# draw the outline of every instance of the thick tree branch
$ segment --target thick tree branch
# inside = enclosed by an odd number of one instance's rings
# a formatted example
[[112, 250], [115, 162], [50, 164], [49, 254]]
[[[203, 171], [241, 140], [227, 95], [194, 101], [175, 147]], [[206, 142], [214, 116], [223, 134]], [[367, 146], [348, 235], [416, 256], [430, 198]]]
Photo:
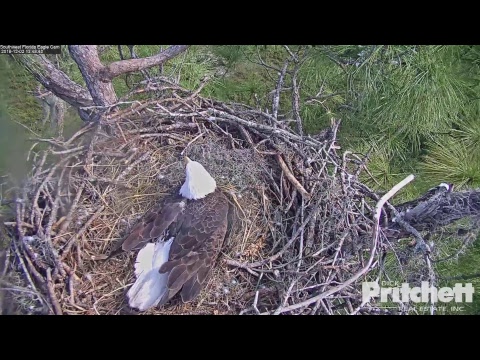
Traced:
[[87, 90], [80, 85], [74, 82], [62, 71], [56, 67], [43, 55], [22, 55], [20, 56], [14, 56], [14, 59], [26, 68], [45, 88], [64, 101], [76, 108], [81, 107], [85, 107], [94, 105], [92, 98]]
[[[404, 220], [418, 231], [434, 231], [439, 228], [450, 224], [460, 219], [468, 217], [480, 217], [480, 189], [471, 191], [453, 192], [440, 192], [428, 198], [424, 198], [415, 206], [411, 208], [404, 206], [403, 204], [396, 207], [402, 218]], [[400, 238], [405, 237], [410, 235], [395, 218], [388, 222], [388, 226], [384, 229], [388, 237]]]
[[186, 50], [190, 46], [186, 45], [174, 45], [156, 55], [144, 58], [140, 58], [125, 60], [114, 62], [102, 68], [99, 73], [101, 80], [107, 82], [120, 75], [131, 72], [139, 71], [158, 65], [162, 64]]
[[97, 46], [95, 45], [69, 45], [69, 50], [72, 57], [77, 64], [86, 82], [89, 91], [96, 106], [109, 106], [114, 104], [118, 101], [111, 80], [105, 81], [101, 79], [100, 74], [105, 67], [101, 62], [98, 55]]
[[69, 52], [81, 72], [87, 86], [87, 89], [72, 81], [64, 72], [60, 70], [43, 55], [26, 55], [13, 57], [21, 64], [48, 90], [61, 99], [78, 109], [82, 120], [91, 120], [91, 116], [81, 108], [95, 106], [108, 107], [117, 103], [117, 97], [112, 83], [112, 79], [122, 74], [136, 71], [140, 71], [153, 66], [162, 64], [187, 49], [188, 45], [178, 45], [172, 46], [156, 55], [146, 58], [117, 61], [107, 66], [101, 64], [96, 45], [69, 45]]

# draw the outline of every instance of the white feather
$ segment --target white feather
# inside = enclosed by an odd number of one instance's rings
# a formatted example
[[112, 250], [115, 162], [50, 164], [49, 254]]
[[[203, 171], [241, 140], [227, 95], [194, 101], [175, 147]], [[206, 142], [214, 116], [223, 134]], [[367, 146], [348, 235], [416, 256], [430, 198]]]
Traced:
[[446, 183], [441, 183], [439, 186], [445, 187], [447, 191], [450, 190], [450, 185]]
[[189, 161], [186, 167], [186, 179], [179, 192], [182, 196], [186, 198], [195, 200], [203, 198], [207, 195], [215, 191], [216, 187], [216, 182], [213, 178], [206, 170], [201, 164], [195, 161]]
[[143, 311], [157, 305], [165, 293], [168, 274], [160, 274], [159, 269], [168, 259], [170, 248], [174, 238], [173, 237], [166, 241], [158, 241], [155, 243], [149, 243], [143, 248], [139, 252], [136, 259], [135, 270], [136, 281], [127, 293], [130, 307]]

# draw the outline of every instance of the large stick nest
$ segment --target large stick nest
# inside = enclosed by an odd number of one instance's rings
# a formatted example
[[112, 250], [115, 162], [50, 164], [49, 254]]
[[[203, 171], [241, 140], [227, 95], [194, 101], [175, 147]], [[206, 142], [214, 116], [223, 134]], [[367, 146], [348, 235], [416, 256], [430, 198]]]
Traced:
[[192, 303], [184, 304], [178, 299], [146, 313], [153, 314], [351, 313], [362, 303], [360, 288], [354, 281], [370, 269], [377, 244], [373, 235], [372, 203], [365, 186], [357, 180], [362, 164], [352, 153], [340, 153], [336, 138], [339, 122], [333, 119], [330, 128], [315, 137], [303, 136], [301, 128], [295, 124], [279, 121], [277, 117], [243, 105], [222, 103], [205, 99], [163, 79], [134, 93], [153, 93], [147, 100], [124, 102], [115, 108], [101, 109], [98, 122], [88, 124], [67, 140], [57, 139], [44, 140], [37, 145], [48, 144], [44, 150], [32, 149], [33, 167], [26, 184], [17, 191], [16, 220], [7, 229], [15, 239], [11, 249], [17, 256], [13, 266], [25, 275], [32, 293], [36, 293], [29, 311], [60, 314], [131, 314], [125, 295], [133, 280], [133, 264], [137, 253], [128, 253], [106, 260], [105, 256], [145, 212], [160, 201], [184, 180], [183, 154], [204, 164], [233, 204], [234, 215], [223, 251], [201, 295]]

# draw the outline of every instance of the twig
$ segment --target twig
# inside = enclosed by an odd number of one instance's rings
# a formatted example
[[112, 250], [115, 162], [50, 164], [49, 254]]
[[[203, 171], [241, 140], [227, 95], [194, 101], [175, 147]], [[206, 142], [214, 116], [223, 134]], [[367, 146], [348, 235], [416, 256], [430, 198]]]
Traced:
[[284, 211], [285, 215], [286, 214], [290, 211], [290, 209], [294, 203], [297, 199], [297, 190], [298, 189], [294, 188], [291, 194], [291, 198]]
[[[25, 266], [24, 258], [21, 253], [19, 248], [17, 245], [17, 241], [14, 239], [12, 242], [15, 254], [20, 264], [24, 274], [33, 290], [38, 294], [40, 294], [36, 287], [34, 282], [31, 277], [26, 265]], [[23, 231], [20, 225], [19, 219], [21, 212], [21, 204], [17, 201], [16, 211], [17, 221], [17, 235], [18, 239], [23, 239]], [[41, 276], [35, 271], [36, 277], [40, 284], [44, 284]], [[29, 266], [33, 271], [34, 269], [33, 265], [29, 264]], [[39, 300], [43, 301], [42, 297], [37, 295]], [[27, 260], [28, 262], [28, 257]]]
[[61, 189], [62, 189], [62, 180], [66, 170], [65, 166], [62, 170], [57, 183], [57, 188], [55, 197], [49, 217], [47, 225], [44, 231], [45, 240], [53, 257], [57, 269], [62, 276], [65, 276], [65, 272], [58, 257], [58, 253], [56, 249], [53, 244], [51, 237], [52, 226], [54, 221], [57, 217], [57, 214], [59, 206]]
[[[257, 305], [259, 297], [259, 289], [258, 289], [255, 294], [255, 296], [254, 301], [252, 306], [254, 310], [255, 310], [257, 314], [260, 314], [260, 310], [259, 312]], [[263, 276], [263, 273], [261, 273], [259, 279], [258, 278], [258, 282], [259, 284]]]
[[85, 182], [82, 182], [78, 190], [67, 214], [65, 219], [60, 226], [57, 235], [57, 237], [61, 236], [65, 231], [69, 225], [72, 219], [72, 216], [76, 209], [78, 205], [81, 196], [85, 187]]
[[60, 259], [63, 260], [68, 254], [71, 248], [75, 243], [78, 239], [89, 227], [94, 220], [101, 214], [105, 207], [105, 206], [102, 205], [87, 221], [82, 227], [65, 245], [62, 249]]
[[41, 300], [40, 302], [46, 306], [51, 311], [53, 311], [50, 305], [46, 300], [43, 295], [35, 290], [30, 289], [28, 288], [17, 286], [8, 282], [9, 281], [2, 280], [0, 277], [0, 283], [1, 285], [0, 290], [7, 291], [12, 291], [28, 293], [36, 296]]
[[[238, 123], [246, 127], [255, 129], [262, 130], [273, 135], [277, 137], [282, 137], [294, 141], [299, 142], [303, 142], [308, 145], [314, 146], [323, 145], [318, 142], [312, 139], [305, 139], [302, 137], [295, 134], [290, 131], [283, 129], [276, 128], [256, 122], [242, 119], [237, 116], [231, 115], [223, 111], [215, 109], [208, 109], [205, 114], [197, 114], [203, 117], [209, 121], [231, 121], [235, 123]], [[172, 117], [175, 115], [171, 115]]]
[[286, 73], [289, 62], [290, 61], [286, 60], [282, 69], [279, 75], [279, 76], [275, 92], [273, 99], [272, 110], [272, 114], [275, 119], [275, 121], [278, 117], [278, 113], [280, 97], [280, 92], [283, 87], [285, 74]]
[[23, 127], [37, 137], [38, 137], [40, 136], [31, 129], [25, 125], [13, 119], [14, 122]]
[[241, 125], [237, 125], [238, 128], [243, 137], [252, 148], [256, 150], [257, 150], [258, 143], [256, 147], [253, 143], [253, 141], [249, 133], [245, 128], [245, 127]]
[[311, 196], [299, 182], [289, 170], [286, 164], [282, 158], [281, 155], [276, 155], [276, 158], [282, 170], [285, 174], [287, 178], [292, 184], [302, 195], [307, 200], [311, 198]]
[[[187, 103], [190, 101], [198, 95], [208, 82], [210, 78], [209, 77], [205, 77], [201, 82], [198, 88], [190, 95], [184, 100], [181, 101]], [[171, 111], [175, 111], [179, 106], [180, 108], [181, 104], [175, 105], [177, 106], [172, 107]]]
[[[43, 142], [44, 142], [51, 145], [65, 149], [66, 148], [65, 144], [61, 143], [60, 142], [56, 140], [39, 138], [38, 137], [36, 138], [30, 138], [27, 140], [31, 141], [35, 141], [36, 143]], [[33, 145], [32, 148], [30, 149], [33, 149]]]
[[98, 123], [94, 123], [90, 122], [85, 125], [67, 140], [65, 143], [67, 146], [69, 145], [75, 140], [79, 137], [90, 131], [100, 125], [96, 124]]
[[[429, 273], [429, 284], [432, 289], [435, 285], [435, 283], [436, 279], [434, 270], [433, 270], [431, 262], [428, 254], [426, 254], [425, 257], [425, 262], [426, 262]], [[435, 303], [432, 296], [430, 299], [430, 314], [434, 316], [435, 310]]]
[[195, 123], [174, 123], [176, 124], [160, 126], [155, 129], [158, 132], [144, 134], [141, 136], [145, 137], [149, 137], [164, 136], [163, 132], [182, 129], [189, 130], [197, 129], [198, 125]]
[[463, 253], [469, 244], [470, 242], [468, 237], [466, 237], [462, 243], [459, 249], [456, 250], [455, 253], [449, 255], [438, 260], [430, 259], [432, 263], [438, 263], [450, 260], [451, 259], [456, 258], [462, 253]]
[[51, 179], [56, 170], [66, 162], [70, 159], [68, 158], [64, 158], [66, 159], [59, 160], [61, 161], [54, 166], [52, 168], [42, 182], [38, 187], [35, 193], [33, 201], [33, 208], [34, 210], [35, 208], [37, 217], [36, 216], [36, 221], [34, 221], [34, 216], [36, 214], [32, 211], [31, 215], [30, 222], [35, 225], [37, 229], [39, 229], [41, 225], [41, 219], [42, 215], [40, 210], [38, 207], [38, 200], [40, 196], [40, 192], [45, 188], [46, 188], [46, 185]]
[[188, 147], [199, 138], [205, 134], [206, 133], [202, 132], [190, 141], [189, 142], [185, 147], [180, 154], [182, 156], [183, 156]]
[[399, 224], [404, 230], [414, 236], [417, 242], [415, 248], [416, 250], [421, 249], [424, 253], [429, 254], [431, 251], [430, 247], [426, 243], [420, 233], [412, 226], [408, 222], [404, 220], [403, 215], [398, 212], [395, 207], [388, 202], [385, 203], [389, 208], [395, 215], [395, 222]]
[[247, 266], [251, 268], [259, 267], [274, 261], [283, 255], [286, 251], [293, 243], [304, 229], [307, 224], [309, 223], [317, 209], [318, 209], [318, 205], [312, 210], [311, 210], [309, 214], [305, 220], [296, 231], [292, 236], [290, 239], [279, 252], [272, 256], [266, 259], [252, 263], [248, 264]]
[[[24, 222], [22, 222], [21, 225], [22, 227], [26, 227], [32, 229], [34, 228], [34, 226], [28, 223]], [[6, 226], [15, 226], [15, 227], [17, 226], [17, 222], [13, 221], [15, 222], [4, 222], [3, 224]]]
[[75, 297], [74, 286], [75, 278], [74, 274], [71, 274], [69, 277], [68, 281], [69, 287], [70, 298], [69, 300], [72, 305], [75, 305]]
[[75, 148], [59, 151], [55, 151], [51, 150], [51, 153], [55, 155], [61, 155], [70, 154], [72, 153], [84, 151], [86, 148], [86, 146], [80, 146]]
[[54, 283], [53, 282], [51, 274], [51, 268], [47, 268], [46, 272], [47, 282], [47, 291], [51, 302], [53, 307], [54, 313], [56, 315], [61, 315], [63, 314], [61, 308], [61, 307], [55, 295]]
[[290, 56], [293, 61], [297, 61], [298, 59], [296, 55], [294, 54], [293, 53], [287, 45], [283, 45], [283, 46], [286, 50]]
[[142, 162], [148, 160], [150, 156], [150, 154], [151, 153], [147, 152], [142, 155], [119, 174], [115, 180], [115, 182], [119, 182], [133, 170], [133, 168]]
[[300, 104], [299, 106], [300, 98], [300, 92], [299, 87], [297, 83], [297, 79], [299, 68], [299, 64], [297, 63], [293, 72], [292, 81], [293, 93], [292, 100], [292, 104], [293, 114], [296, 121], [298, 133], [302, 136], [303, 136], [303, 125], [302, 120], [300, 114]]
[[251, 274], [257, 277], [259, 276], [259, 274], [253, 270], [252, 270], [248, 264], [244, 264], [234, 260], [230, 259], [225, 259], [225, 263], [228, 265], [244, 269], [245, 270]]
[[480, 273], [472, 273], [474, 274], [462, 275], [450, 277], [441, 277], [442, 280], [467, 280], [471, 279], [480, 278]]

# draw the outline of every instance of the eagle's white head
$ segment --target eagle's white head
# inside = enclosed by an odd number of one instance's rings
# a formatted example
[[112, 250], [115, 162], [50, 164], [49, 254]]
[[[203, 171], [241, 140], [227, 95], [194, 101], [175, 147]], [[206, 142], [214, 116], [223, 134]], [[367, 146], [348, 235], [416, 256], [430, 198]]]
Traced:
[[183, 197], [190, 199], [195, 200], [203, 198], [207, 195], [215, 191], [216, 187], [216, 182], [213, 178], [199, 162], [193, 161], [187, 157], [184, 158], [186, 166], [186, 179], [179, 192]]

